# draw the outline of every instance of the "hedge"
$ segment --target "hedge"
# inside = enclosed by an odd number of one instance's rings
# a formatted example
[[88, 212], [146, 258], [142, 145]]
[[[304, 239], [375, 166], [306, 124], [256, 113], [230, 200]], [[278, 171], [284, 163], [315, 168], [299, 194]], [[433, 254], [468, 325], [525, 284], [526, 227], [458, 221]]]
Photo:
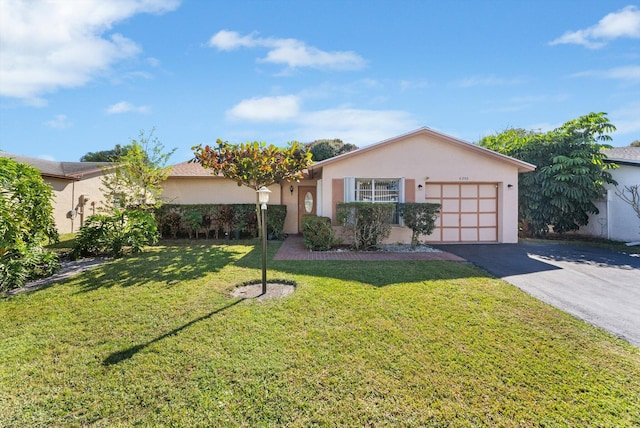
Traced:
[[[258, 236], [258, 227], [255, 204], [192, 204], [188, 205], [176, 204], [166, 204], [158, 208], [155, 213], [159, 231], [163, 238], [186, 238], [199, 237], [219, 239], [244, 238], [254, 238]], [[269, 239], [284, 239], [284, 223], [286, 216], [286, 205], [270, 205], [267, 210], [267, 230]]]

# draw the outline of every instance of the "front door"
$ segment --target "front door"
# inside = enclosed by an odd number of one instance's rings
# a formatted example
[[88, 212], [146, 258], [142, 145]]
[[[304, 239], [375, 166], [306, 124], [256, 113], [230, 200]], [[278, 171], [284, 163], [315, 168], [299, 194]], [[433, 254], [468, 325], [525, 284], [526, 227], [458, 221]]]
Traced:
[[316, 214], [316, 186], [299, 186], [298, 189], [298, 232], [301, 233], [303, 232], [302, 223], [302, 219], [303, 215], [308, 214]]

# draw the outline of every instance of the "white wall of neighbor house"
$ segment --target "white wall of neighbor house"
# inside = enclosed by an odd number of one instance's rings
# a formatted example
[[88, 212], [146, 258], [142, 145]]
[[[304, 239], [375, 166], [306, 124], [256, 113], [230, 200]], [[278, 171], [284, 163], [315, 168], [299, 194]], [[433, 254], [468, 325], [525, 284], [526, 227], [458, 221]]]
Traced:
[[[590, 236], [620, 241], [640, 241], [640, 221], [632, 207], [615, 194], [616, 186], [605, 184], [606, 194], [602, 199], [594, 202], [600, 213], [590, 215], [587, 226], [582, 226], [577, 233]], [[640, 184], [640, 166], [624, 165], [619, 165], [619, 169], [609, 170], [615, 180], [619, 183], [617, 188], [622, 189], [624, 185], [631, 186], [629, 185]]]
[[[75, 180], [47, 177], [43, 177], [43, 180], [52, 187], [54, 194], [53, 214], [57, 230], [61, 234], [77, 232], [88, 217], [93, 214], [99, 213], [104, 206], [105, 199], [101, 190], [102, 184], [102, 172], [86, 175], [80, 180]], [[84, 195], [85, 203], [81, 203], [80, 197]], [[71, 211], [75, 211], [75, 215], [70, 214]]]
[[[170, 177], [162, 184], [163, 190], [161, 197], [164, 203], [171, 204], [236, 204], [255, 203], [257, 199], [256, 191], [246, 186], [238, 186], [236, 182], [222, 177], [190, 177], [186, 178], [174, 177]], [[280, 204], [282, 199], [282, 193], [279, 185], [274, 185], [269, 187], [271, 191], [269, 204]]]
[[[514, 243], [518, 241], [518, 171], [516, 166], [501, 159], [483, 154], [465, 147], [440, 140], [434, 136], [418, 134], [392, 144], [384, 145], [348, 158], [323, 166], [322, 176], [324, 184], [320, 195], [322, 215], [333, 216], [333, 192], [336, 187], [331, 185], [332, 179], [341, 179], [345, 177], [372, 178], [405, 178], [405, 183], [415, 179], [415, 202], [424, 202], [428, 195], [425, 195], [426, 183], [493, 183], [497, 185], [498, 221], [497, 242]], [[408, 242], [412, 233], [408, 228], [394, 227], [388, 242]], [[422, 189], [417, 188], [422, 184]]]

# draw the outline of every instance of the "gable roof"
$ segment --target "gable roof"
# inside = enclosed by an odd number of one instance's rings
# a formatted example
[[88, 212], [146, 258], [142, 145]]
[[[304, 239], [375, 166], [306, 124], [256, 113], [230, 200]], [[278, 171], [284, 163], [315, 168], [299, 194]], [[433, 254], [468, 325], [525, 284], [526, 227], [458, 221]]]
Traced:
[[447, 143], [476, 153], [482, 156], [490, 157], [513, 165], [517, 167], [519, 172], [527, 172], [535, 170], [536, 166], [482, 147], [475, 145], [435, 131], [427, 127], [423, 127], [414, 131], [376, 143], [370, 145], [347, 153], [315, 163], [309, 167], [309, 171], [320, 170], [325, 166], [333, 163], [342, 161], [354, 156], [373, 150], [390, 145], [414, 136], [423, 135], [436, 138]]
[[186, 161], [172, 166], [168, 177], [176, 178], [197, 177], [212, 177], [212, 171], [205, 168], [199, 163], [197, 162]]
[[640, 166], [640, 147], [614, 147], [614, 148], [602, 150], [602, 152], [608, 157], [604, 161], [618, 163], [628, 165], [635, 165]]
[[111, 167], [116, 165], [110, 162], [66, 162], [52, 161], [25, 156], [12, 154], [0, 151], [0, 157], [4, 157], [13, 159], [18, 162], [28, 164], [39, 170], [42, 176], [74, 180], [81, 180], [83, 176], [101, 171], [106, 167]]

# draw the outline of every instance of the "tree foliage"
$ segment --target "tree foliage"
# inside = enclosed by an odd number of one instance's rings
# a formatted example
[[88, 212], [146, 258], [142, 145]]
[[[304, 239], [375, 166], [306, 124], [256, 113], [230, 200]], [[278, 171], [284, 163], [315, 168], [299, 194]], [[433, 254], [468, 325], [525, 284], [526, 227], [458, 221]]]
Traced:
[[[256, 191], [262, 187], [285, 182], [298, 181], [303, 177], [303, 171], [311, 164], [311, 153], [307, 151], [297, 142], [290, 142], [286, 148], [281, 148], [261, 142], [249, 142], [236, 145], [218, 139], [216, 147], [198, 145], [193, 147], [196, 162], [200, 163], [204, 168], [211, 169], [213, 175], [221, 175], [236, 182], [240, 186], [246, 186]], [[262, 231], [261, 219], [256, 193], [256, 208], [258, 216], [259, 230]]]
[[599, 199], [603, 193], [605, 183], [616, 183], [607, 169], [617, 167], [603, 162], [606, 157], [600, 150], [611, 147], [604, 142], [612, 140], [608, 133], [615, 131], [614, 125], [610, 123], [605, 113], [591, 113], [565, 123], [560, 127], [546, 133], [516, 129], [509, 129], [499, 134], [482, 138], [479, 145], [536, 165], [537, 170], [519, 175], [519, 216], [525, 232], [535, 236], [541, 236], [549, 232], [549, 226], [553, 227], [554, 232], [561, 233], [578, 230], [580, 226], [588, 224], [588, 214], [597, 214], [598, 210], [593, 201]]
[[318, 162], [327, 159], [358, 149], [357, 146], [349, 143], [345, 143], [339, 139], [320, 139], [304, 145], [306, 149], [311, 152], [313, 161]]
[[56, 255], [43, 250], [43, 245], [59, 240], [53, 217], [53, 191], [42, 179], [37, 169], [9, 158], [0, 157], [0, 290], [22, 285], [28, 279], [51, 274], [59, 265]]
[[84, 155], [80, 158], [80, 162], [116, 162], [123, 156], [127, 154], [130, 148], [129, 145], [122, 146], [117, 143], [114, 149], [94, 152], [89, 152]]
[[109, 202], [109, 208], [115, 211], [122, 209], [147, 209], [161, 205], [160, 195], [162, 191], [161, 184], [168, 176], [170, 169], [167, 165], [170, 157], [176, 149], [170, 151], [166, 153], [164, 147], [157, 138], [153, 136], [154, 129], [146, 136], [144, 131], [140, 131], [138, 140], [132, 140], [131, 144], [122, 149], [124, 154], [119, 157], [117, 165], [112, 174], [105, 174], [102, 180], [103, 191]]
[[634, 141], [630, 143], [629, 147], [640, 147], [640, 140], [634, 140]]

